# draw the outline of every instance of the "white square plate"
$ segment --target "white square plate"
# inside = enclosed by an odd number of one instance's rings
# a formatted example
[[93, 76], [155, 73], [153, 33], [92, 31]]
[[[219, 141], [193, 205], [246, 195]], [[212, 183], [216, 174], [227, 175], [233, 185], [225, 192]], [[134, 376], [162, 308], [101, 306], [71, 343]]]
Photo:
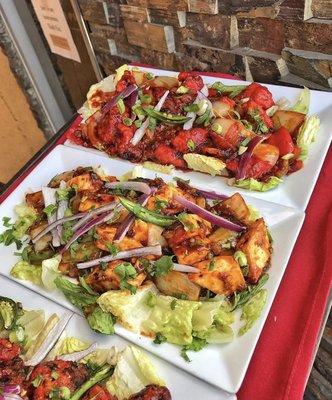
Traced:
[[[187, 373], [182, 371], [168, 363], [153, 355], [149, 355], [149, 357], [156, 368], [159, 376], [164, 379], [172, 395], [172, 400], [182, 400], [188, 398], [195, 400], [201, 400], [202, 397], [211, 400], [236, 400], [236, 395], [226, 393], [217, 388], [207, 384]], [[25, 309], [40, 309], [44, 310], [47, 317], [53, 313], [61, 315], [66, 309], [54, 302], [23, 287], [15, 282], [0, 276], [0, 296], [5, 296], [22, 303]], [[88, 327], [84, 318], [74, 313], [65, 330], [67, 336], [72, 336], [88, 342], [97, 342], [100, 348], [109, 348], [113, 346], [121, 350], [131, 343], [117, 335], [112, 336], [108, 336], [95, 333]]]
[[[227, 185], [227, 179], [220, 177], [213, 177], [206, 174], [176, 170], [174, 175], [188, 179], [198, 187], [217, 190], [227, 194], [236, 190], [240, 193], [302, 210], [305, 210], [317, 180], [318, 176], [331, 141], [332, 133], [331, 125], [332, 123], [332, 93], [311, 90], [311, 98], [309, 115], [317, 114], [321, 122], [321, 127], [316, 142], [310, 145], [308, 158], [304, 164], [304, 168], [299, 171], [284, 178], [284, 182], [274, 189], [264, 193], [232, 188]], [[264, 84], [271, 92], [275, 100], [285, 97], [294, 104], [301, 89], [296, 88]], [[210, 84], [220, 81], [227, 85], [235, 85], [246, 83], [241, 81], [202, 76], [205, 83]], [[173, 76], [178, 74], [178, 72], [154, 69], [150, 68], [139, 68], [157, 75], [164, 75]]]
[[[268, 293], [267, 303], [260, 318], [249, 332], [242, 337], [236, 338], [232, 343], [224, 345], [211, 345], [198, 353], [190, 354], [192, 362], [188, 363], [183, 360], [180, 355], [180, 347], [169, 344], [156, 345], [148, 338], [139, 336], [126, 330], [120, 326], [116, 326], [116, 332], [120, 335], [196, 376], [229, 392], [234, 393], [238, 391], [243, 379], [251, 357], [276, 293], [304, 219], [304, 213], [295, 209], [269, 202], [253, 197], [244, 196], [247, 202], [257, 208], [265, 219], [268, 225], [274, 241], [274, 249], [271, 268], [269, 272], [270, 278], [266, 286]], [[122, 161], [113, 159], [60, 145], [55, 148], [21, 183], [0, 206], [0, 221], [5, 216], [14, 218], [14, 206], [22, 202], [26, 192], [39, 190], [42, 185], [47, 184], [52, 177], [58, 173], [81, 166], [94, 166], [103, 165], [111, 175], [121, 176], [132, 169], [132, 164]], [[10, 270], [17, 260], [14, 254], [14, 246], [1, 247], [2, 261], [0, 271], [5, 276], [10, 277]], [[49, 292], [28, 282], [21, 281], [22, 284], [70, 309], [75, 309], [59, 292]], [[156, 175], [153, 171], [145, 170], [143, 176], [152, 178]], [[169, 180], [170, 176], [164, 175], [165, 180]]]

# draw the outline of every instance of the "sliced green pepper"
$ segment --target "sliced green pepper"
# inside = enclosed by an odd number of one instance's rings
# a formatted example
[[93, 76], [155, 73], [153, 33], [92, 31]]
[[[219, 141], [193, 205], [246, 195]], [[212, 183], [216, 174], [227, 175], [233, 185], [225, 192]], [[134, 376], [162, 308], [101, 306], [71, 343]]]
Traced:
[[190, 118], [185, 116], [180, 115], [176, 115], [158, 111], [152, 108], [146, 108], [145, 111], [147, 115], [160, 121], [171, 124], [183, 124], [187, 122]]
[[93, 386], [103, 380], [109, 377], [113, 372], [113, 368], [109, 365], [105, 365], [94, 375], [88, 380], [79, 387], [70, 398], [70, 400], [78, 400]]
[[212, 86], [212, 88], [217, 90], [220, 93], [226, 93], [232, 98], [236, 96], [244, 90], [247, 86], [248, 85], [226, 85], [221, 82], [215, 82]]
[[15, 326], [16, 321], [18, 317], [18, 310], [19, 308], [16, 302], [9, 298], [0, 296], [0, 329], [6, 328], [4, 329], [9, 330]]
[[138, 218], [146, 222], [154, 224], [159, 226], [166, 227], [172, 225], [176, 220], [174, 217], [166, 216], [162, 214], [149, 210], [137, 203], [131, 201], [122, 197], [118, 197], [120, 202], [126, 209], [134, 214]]

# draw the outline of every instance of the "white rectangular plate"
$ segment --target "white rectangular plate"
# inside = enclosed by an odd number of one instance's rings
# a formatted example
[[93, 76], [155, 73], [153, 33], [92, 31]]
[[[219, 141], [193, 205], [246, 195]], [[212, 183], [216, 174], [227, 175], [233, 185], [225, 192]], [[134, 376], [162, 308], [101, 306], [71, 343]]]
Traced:
[[[187, 363], [180, 356], [180, 348], [171, 344], [155, 345], [150, 339], [133, 334], [120, 326], [116, 326], [116, 332], [120, 335], [196, 376], [229, 392], [236, 393], [241, 384], [258, 339], [281, 280], [304, 218], [304, 213], [288, 207], [265, 201], [255, 197], [244, 196], [247, 202], [257, 208], [265, 219], [268, 225], [274, 241], [274, 249], [271, 268], [269, 272], [270, 278], [266, 286], [268, 290], [268, 300], [261, 317], [250, 331], [242, 337], [236, 338], [232, 343], [225, 345], [211, 345], [198, 353], [190, 354], [192, 362]], [[40, 190], [41, 186], [48, 183], [51, 178], [58, 173], [81, 166], [95, 166], [102, 165], [112, 175], [120, 176], [132, 169], [132, 164], [64, 146], [57, 146], [21, 183], [0, 206], [0, 222], [3, 216], [14, 217], [14, 206], [22, 202], [26, 192]], [[10, 270], [17, 260], [14, 254], [14, 246], [1, 247], [2, 260], [0, 271], [3, 275], [10, 277]], [[49, 292], [28, 282], [21, 281], [22, 284], [71, 309], [77, 311], [59, 292]], [[156, 175], [154, 172], [146, 170], [143, 176], [152, 178]], [[165, 179], [169, 181], [170, 177], [165, 175]]]
[[[309, 115], [317, 114], [321, 122], [321, 127], [316, 142], [310, 145], [308, 158], [304, 164], [304, 168], [297, 172], [288, 176], [284, 177], [284, 182], [274, 189], [265, 193], [257, 192], [251, 192], [244, 189], [237, 189], [238, 192], [258, 198], [295, 208], [305, 211], [318, 177], [331, 141], [332, 133], [331, 125], [332, 121], [332, 93], [311, 90], [311, 98]], [[234, 188], [230, 188], [227, 184], [227, 179], [220, 177], [213, 177], [206, 174], [176, 170], [174, 175], [188, 179], [195, 185], [221, 191], [226, 194], [234, 191]], [[301, 90], [296, 88], [264, 84], [271, 92], [276, 101], [285, 96], [293, 104], [296, 100]], [[211, 84], [216, 81], [220, 81], [227, 85], [235, 85], [246, 83], [241, 81], [202, 76], [205, 83]], [[178, 72], [146, 68], [139, 68], [157, 75], [161, 75], [176, 76]]]
[[[164, 379], [172, 395], [172, 400], [182, 400], [188, 398], [195, 400], [200, 400], [203, 398], [214, 400], [236, 400], [236, 395], [223, 392], [219, 389], [203, 382], [189, 374], [184, 372], [155, 356], [149, 355], [151, 361], [158, 371], [158, 375]], [[39, 295], [8, 279], [0, 276], [0, 296], [5, 296], [11, 298], [16, 301], [20, 301], [25, 309], [45, 310], [45, 315], [48, 316], [53, 313], [62, 314], [66, 309], [58, 304], [40, 295]], [[100, 348], [109, 348], [113, 346], [121, 350], [131, 343], [117, 335], [109, 336], [98, 334], [89, 329], [84, 318], [74, 313], [65, 330], [66, 336], [72, 336], [91, 343], [97, 342]]]

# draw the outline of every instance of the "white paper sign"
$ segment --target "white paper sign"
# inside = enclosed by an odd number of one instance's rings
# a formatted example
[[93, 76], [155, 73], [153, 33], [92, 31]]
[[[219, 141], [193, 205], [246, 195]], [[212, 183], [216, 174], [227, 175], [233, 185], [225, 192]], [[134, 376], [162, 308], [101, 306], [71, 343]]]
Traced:
[[61, 6], [60, 0], [31, 0], [38, 19], [41, 25], [44, 34], [52, 52], [62, 56], [76, 61], [81, 62], [76, 46], [73, 40], [71, 32]]

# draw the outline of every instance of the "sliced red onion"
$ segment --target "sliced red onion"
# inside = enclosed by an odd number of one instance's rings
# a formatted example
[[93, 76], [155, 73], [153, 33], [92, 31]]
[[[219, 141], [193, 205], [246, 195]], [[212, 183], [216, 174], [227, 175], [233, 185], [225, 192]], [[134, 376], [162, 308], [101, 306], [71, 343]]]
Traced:
[[223, 194], [219, 194], [213, 191], [209, 191], [198, 189], [196, 189], [198, 193], [205, 197], [206, 199], [217, 200], [224, 200], [228, 198], [229, 196]]
[[116, 211], [121, 211], [119, 210], [123, 207], [119, 205], [118, 209], [110, 212], [106, 212], [102, 214], [90, 221], [86, 224], [78, 229], [66, 244], [60, 251], [59, 253], [62, 254], [69, 249], [71, 245], [83, 235], [96, 226], [97, 226], [108, 221], [109, 220], [115, 215]]
[[[130, 212], [117, 229], [116, 233], [113, 240], [116, 241], [121, 241], [125, 236], [135, 219], [135, 215], [134, 214]], [[152, 194], [144, 194], [139, 197], [138, 202], [140, 205], [145, 206], [147, 202], [151, 195]]]
[[7, 385], [5, 386], [0, 386], [1, 390], [0, 389], [0, 393], [5, 395], [10, 394], [19, 394], [21, 390], [21, 389], [19, 385]]
[[126, 105], [130, 108], [132, 108], [135, 104], [138, 98], [138, 90], [133, 91], [127, 98], [126, 101]]
[[30, 240], [32, 240], [32, 243], [35, 243], [50, 231], [55, 228], [59, 225], [61, 224], [62, 225], [66, 222], [67, 222], [82, 218], [87, 214], [85, 213], [81, 213], [77, 214], [57, 220], [45, 227], [45, 229], [43, 230]]
[[[186, 114], [187, 117], [190, 118], [183, 126], [184, 131], [185, 130], [188, 130], [192, 128], [195, 120], [196, 118], [196, 113], [192, 111]], [[202, 98], [207, 98], [208, 94], [208, 89], [206, 85], [204, 85], [202, 89], [198, 93], [196, 98], [193, 104], [198, 104], [200, 100], [204, 99]]]
[[0, 394], [0, 400], [23, 400], [23, 398], [17, 394], [4, 394], [1, 396]]
[[92, 353], [96, 350], [98, 346], [97, 342], [92, 343], [87, 349], [80, 351], [74, 352], [69, 354], [65, 354], [57, 357], [55, 358], [65, 361], [77, 362], [79, 361], [88, 355]]
[[133, 257], [140, 257], [150, 255], [162, 256], [162, 250], [160, 245], [155, 245], [157, 246], [152, 246], [133, 249], [125, 251], [119, 252], [115, 255], [110, 255], [97, 259], [86, 262], [76, 264], [78, 269], [83, 269], [92, 267], [98, 265], [103, 262], [110, 262], [116, 260], [123, 259], [127, 259]]
[[109, 211], [113, 210], [116, 206], [118, 203], [114, 201], [103, 206], [95, 208], [95, 209], [87, 211], [84, 215], [84, 218], [83, 218], [72, 227], [73, 232], [76, 232], [80, 227], [84, 225], [96, 215]]
[[106, 183], [105, 186], [106, 188], [111, 189], [132, 190], [144, 193], [145, 194], [151, 194], [151, 190], [147, 183], [141, 182], [125, 181], [123, 182], [116, 182]]
[[41, 345], [34, 355], [28, 360], [25, 363], [26, 366], [35, 366], [41, 362], [47, 355], [59, 338], [69, 321], [73, 314], [74, 313], [65, 312], [60, 318], [57, 324], [52, 328], [50, 332]]
[[169, 93], [169, 90], [166, 90], [162, 97], [160, 98], [158, 102], [154, 108], [156, 111], [160, 111], [164, 104]]
[[[56, 215], [56, 220], [60, 220], [65, 217], [65, 213], [68, 207], [68, 201], [67, 199], [63, 199], [58, 202], [58, 207]], [[58, 225], [57, 226], [57, 230], [60, 240], [60, 241], [63, 245], [62, 238], [62, 225], [60, 224]], [[59, 187], [61, 189], [65, 189], [66, 187], [66, 183], [65, 181], [61, 181]]]
[[[149, 125], [150, 119], [151, 118], [147, 117], [140, 127], [136, 130], [131, 142], [134, 146], [138, 144], [143, 137]], [[159, 100], [157, 104], [154, 108], [156, 111], [160, 111], [169, 93], [168, 89]]]
[[181, 264], [174, 263], [173, 266], [173, 270], [175, 271], [187, 273], [197, 273], [202, 272], [197, 268], [192, 266]]
[[243, 179], [246, 177], [246, 169], [254, 150], [256, 146], [269, 137], [269, 135], [258, 135], [251, 139], [248, 145], [247, 149], [241, 156], [239, 163], [238, 169], [235, 176], [236, 180]]
[[133, 92], [137, 91], [137, 85], [133, 84], [131, 85], [130, 85], [121, 92], [116, 96], [111, 99], [107, 102], [105, 103], [101, 109], [101, 117], [105, 114], [113, 107], [117, 104], [119, 100], [124, 99], [131, 95]]
[[220, 216], [214, 214], [201, 207], [181, 196], [174, 195], [174, 199], [190, 211], [213, 224], [214, 225], [219, 226], [232, 231], [239, 232], [245, 230], [245, 227], [231, 222], [224, 218]]
[[[51, 205], [56, 205], [56, 189], [48, 187], [42, 187], [42, 193], [44, 201], [45, 207], [47, 207]], [[56, 228], [51, 229], [52, 239], [52, 246], [57, 247], [61, 246], [60, 237]], [[56, 213], [52, 213], [54, 214], [47, 215], [48, 223], [51, 224], [56, 221]]]

